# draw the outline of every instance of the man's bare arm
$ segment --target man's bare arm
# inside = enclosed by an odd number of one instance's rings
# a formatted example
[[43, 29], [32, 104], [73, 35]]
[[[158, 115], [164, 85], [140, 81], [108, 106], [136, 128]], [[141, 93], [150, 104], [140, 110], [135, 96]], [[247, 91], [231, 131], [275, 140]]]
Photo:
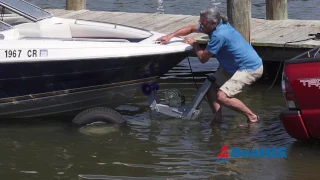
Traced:
[[176, 31], [172, 33], [171, 33], [167, 35], [171, 37], [170, 38], [181, 36], [185, 36], [192, 33], [197, 32], [199, 32], [197, 26], [198, 25], [189, 25], [191, 26], [187, 26]]
[[187, 35], [195, 32], [199, 32], [197, 26], [198, 25], [189, 25], [191, 26], [187, 26], [176, 31], [167, 35], [161, 37], [156, 40], [159, 41], [163, 44], [167, 44], [170, 40], [171, 39], [174, 37], [182, 36], [186, 36]]
[[206, 49], [205, 50], [201, 50], [201, 49], [198, 43], [197, 42], [193, 42], [192, 45], [195, 52], [198, 58], [202, 64], [206, 63], [213, 55], [211, 52]]

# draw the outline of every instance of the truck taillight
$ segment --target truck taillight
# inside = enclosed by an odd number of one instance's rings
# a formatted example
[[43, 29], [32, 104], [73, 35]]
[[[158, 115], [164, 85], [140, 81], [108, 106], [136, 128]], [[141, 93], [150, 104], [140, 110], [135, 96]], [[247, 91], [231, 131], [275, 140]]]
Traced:
[[286, 73], [283, 73], [282, 82], [282, 90], [287, 103], [288, 108], [290, 109], [294, 109], [298, 108], [295, 97], [293, 90], [288, 79], [285, 74]]

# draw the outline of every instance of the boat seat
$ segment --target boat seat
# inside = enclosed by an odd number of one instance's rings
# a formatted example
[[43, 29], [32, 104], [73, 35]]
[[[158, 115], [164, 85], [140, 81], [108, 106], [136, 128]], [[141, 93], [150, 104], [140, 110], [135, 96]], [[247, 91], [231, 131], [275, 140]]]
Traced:
[[38, 37], [57, 38], [72, 38], [70, 27], [68, 24], [55, 24], [48, 26], [40, 26], [39, 24], [35, 23], [25, 23], [14, 26], [18, 29], [19, 32], [22, 37]]

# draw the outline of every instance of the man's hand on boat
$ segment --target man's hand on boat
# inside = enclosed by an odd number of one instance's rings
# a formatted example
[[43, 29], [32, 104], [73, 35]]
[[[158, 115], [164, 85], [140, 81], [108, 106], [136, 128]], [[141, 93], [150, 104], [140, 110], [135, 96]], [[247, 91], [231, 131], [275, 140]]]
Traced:
[[171, 35], [166, 35], [164, 36], [163, 36], [157, 39], [156, 41], [161, 43], [159, 44], [167, 44], [170, 40], [172, 37]]
[[[161, 37], [156, 40], [156, 42], [159, 42], [161, 44], [166, 44], [171, 40], [169, 39], [174, 38], [170, 35], [171, 34], [167, 35]], [[188, 44], [193, 45], [194, 42], [195, 44], [196, 40], [192, 37], [185, 37], [183, 41], [183, 42]]]
[[185, 37], [183, 41], [183, 42], [188, 44], [192, 46], [194, 46], [192, 45], [197, 42], [196, 41], [193, 37]]

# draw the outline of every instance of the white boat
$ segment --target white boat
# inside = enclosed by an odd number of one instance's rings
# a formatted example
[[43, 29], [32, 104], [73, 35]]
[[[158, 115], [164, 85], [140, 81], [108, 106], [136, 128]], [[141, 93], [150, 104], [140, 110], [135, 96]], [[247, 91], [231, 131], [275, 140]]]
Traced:
[[173, 38], [168, 45], [161, 45], [155, 40], [164, 34], [116, 24], [74, 19], [69, 19], [56, 17], [42, 9], [22, 0], [0, 0], [0, 88], [0, 117], [20, 118], [77, 113], [89, 108], [100, 107], [113, 108], [128, 101], [141, 91], [141, 87], [146, 83], [151, 83], [155, 81], [188, 56], [191, 46], [182, 42], [181, 38]]

